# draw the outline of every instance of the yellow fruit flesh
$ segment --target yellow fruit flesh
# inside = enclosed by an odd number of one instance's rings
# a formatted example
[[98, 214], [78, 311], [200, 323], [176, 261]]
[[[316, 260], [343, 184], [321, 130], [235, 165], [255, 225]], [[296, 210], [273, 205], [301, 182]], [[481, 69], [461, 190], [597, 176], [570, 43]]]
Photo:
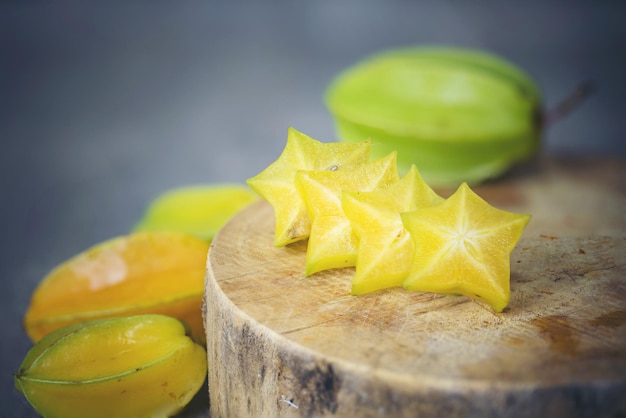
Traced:
[[258, 199], [258, 195], [245, 186], [234, 184], [214, 184], [183, 187], [168, 191], [159, 196], [150, 204], [140, 222], [134, 227], [134, 231], [157, 231], [180, 232], [194, 235], [199, 238], [211, 241], [219, 229], [237, 212]]
[[364, 239], [360, 240], [355, 273], [352, 281], [351, 294], [358, 295], [393, 287], [401, 286], [409, 271], [411, 264], [410, 260], [414, 250], [414, 246], [409, 234], [404, 228], [393, 230], [394, 236], [386, 235], [379, 241], [369, 236]]
[[384, 189], [398, 180], [396, 161], [396, 154], [392, 153], [387, 156], [377, 160], [363, 164], [355, 168], [338, 171], [300, 171], [296, 174], [295, 183], [306, 205], [307, 211], [312, 223], [307, 250], [305, 273], [309, 275], [326, 269], [354, 266], [356, 259], [356, 244], [350, 223], [343, 211], [341, 203], [341, 195], [344, 190], [363, 191], [370, 191]]
[[510, 253], [516, 244], [531, 216], [503, 211], [492, 207], [473, 192], [464, 182], [453, 195], [444, 202], [434, 206], [419, 209], [402, 215], [403, 223], [411, 235], [415, 246], [414, 257], [410, 273], [404, 282], [404, 287], [409, 290], [429, 292], [459, 294], [484, 301], [499, 312], [505, 308], [510, 299]]
[[298, 170], [340, 170], [359, 165], [367, 161], [369, 157], [370, 145], [369, 141], [352, 144], [342, 143], [322, 143], [292, 128], [289, 128], [286, 146], [277, 160], [256, 176], [246, 180], [249, 186], [273, 206], [275, 213], [275, 233], [274, 246], [279, 247], [307, 238], [310, 232], [311, 223], [304, 202], [294, 184], [294, 178]]
[[144, 232], [116, 238], [96, 246], [58, 266], [43, 280], [35, 291], [24, 319], [25, 330], [34, 342], [53, 330], [72, 323], [98, 318], [127, 316], [142, 313], [162, 313], [181, 319], [191, 327], [194, 338], [204, 342], [204, 334], [201, 310], [206, 260], [209, 247], [208, 242], [186, 234], [160, 232]]
[[401, 286], [410, 269], [414, 248], [414, 244], [402, 223], [401, 213], [411, 211], [421, 207], [427, 207], [443, 201], [422, 179], [416, 167], [412, 166], [407, 175], [384, 190], [371, 192], [344, 192], [342, 198], [342, 207], [354, 230], [355, 234], [359, 239], [355, 273], [352, 283], [352, 294], [357, 295], [390, 287]]
[[357, 253], [357, 239], [353, 234], [350, 222], [344, 216], [320, 215], [313, 224], [307, 246], [307, 250], [305, 266], [305, 276], [311, 275], [317, 272], [334, 268], [350, 267], [355, 265]]
[[50, 334], [33, 347], [25, 359], [15, 379], [17, 387], [40, 414], [52, 417], [145, 417], [170, 416], [185, 406], [199, 389], [205, 380], [207, 367], [205, 350], [186, 336], [183, 324], [173, 318], [160, 315], [142, 315], [108, 320], [102, 320], [73, 325]]

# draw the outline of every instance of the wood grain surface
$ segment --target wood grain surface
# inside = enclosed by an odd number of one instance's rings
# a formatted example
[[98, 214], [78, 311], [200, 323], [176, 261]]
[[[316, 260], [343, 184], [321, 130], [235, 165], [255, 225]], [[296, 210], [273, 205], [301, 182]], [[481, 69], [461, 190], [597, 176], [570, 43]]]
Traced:
[[[283, 248], [273, 248], [273, 209], [263, 200], [244, 210], [220, 231], [209, 251], [205, 307], [205, 320], [209, 358], [209, 387], [212, 417], [249, 416], [400, 416], [453, 417], [624, 416], [626, 409], [626, 241], [622, 230], [614, 233], [623, 218], [606, 216], [601, 219], [613, 235], [583, 235], [592, 219], [547, 213], [537, 212], [511, 257], [511, 302], [502, 314], [495, 313], [487, 306], [464, 297], [411, 292], [396, 288], [356, 297], [349, 294], [352, 268], [330, 270], [304, 278], [306, 241]], [[510, 208], [520, 208], [533, 201], [524, 195], [530, 186], [526, 182], [521, 190], [506, 189], [516, 200], [507, 200]], [[621, 193], [610, 188], [604, 214], [619, 208]], [[576, 221], [583, 219], [580, 230], [571, 227]], [[554, 187], [549, 181], [535, 187]], [[560, 221], [556, 225], [549, 222], [550, 216]], [[538, 216], [538, 227], [530, 228]], [[568, 229], [572, 236], [562, 235]]]

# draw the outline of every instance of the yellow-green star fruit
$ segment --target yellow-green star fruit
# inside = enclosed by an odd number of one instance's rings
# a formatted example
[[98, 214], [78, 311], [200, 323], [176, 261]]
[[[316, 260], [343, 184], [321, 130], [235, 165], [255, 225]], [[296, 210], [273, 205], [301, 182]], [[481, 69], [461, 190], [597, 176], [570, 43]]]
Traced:
[[404, 173], [411, 164], [416, 164], [421, 174], [431, 186], [456, 187], [464, 181], [475, 184], [501, 175], [514, 165], [533, 157], [539, 149], [542, 132], [542, 97], [536, 81], [522, 69], [504, 58], [485, 51], [443, 46], [409, 46], [383, 51], [368, 57], [340, 73], [327, 88], [325, 102], [336, 123], [339, 139], [350, 142], [367, 137], [373, 138], [372, 157], [382, 156], [391, 150], [398, 151], [399, 172]]
[[71, 324], [99, 318], [122, 317], [147, 313], [162, 314], [177, 318], [188, 325], [195, 339], [205, 341], [202, 307], [207, 256], [210, 246], [208, 242], [192, 235], [176, 232], [150, 232], [138, 232], [110, 239], [87, 249], [58, 265], [45, 276], [33, 292], [23, 323], [28, 336], [35, 342], [55, 330]]
[[339, 171], [368, 162], [371, 144], [369, 140], [356, 143], [320, 142], [290, 127], [285, 147], [279, 157], [258, 175], [247, 180], [247, 184], [256, 192], [271, 204], [275, 213], [275, 223], [274, 246], [281, 247], [309, 237], [311, 223], [303, 200], [296, 188], [294, 181], [297, 170], [314, 170]]
[[159, 231], [187, 233], [211, 242], [218, 230], [236, 213], [259, 198], [257, 194], [245, 185], [235, 184], [209, 184], [188, 186], [168, 190], [160, 195], [150, 203], [142, 218], [134, 227], [132, 231]]
[[451, 294], [459, 294], [485, 302], [497, 312], [501, 312], [508, 304], [510, 297], [510, 254], [520, 238], [531, 216], [524, 214], [518, 214], [494, 208], [472, 191], [466, 183], [462, 183], [454, 194], [442, 203], [430, 207], [417, 209], [401, 215], [405, 227], [411, 235], [415, 246], [414, 256], [411, 269], [403, 285], [407, 290]]
[[305, 267], [305, 275], [310, 275], [323, 270], [354, 266], [356, 261], [357, 245], [350, 222], [343, 212], [341, 201], [341, 195], [344, 190], [353, 191], [371, 191], [384, 189], [399, 179], [396, 162], [396, 153], [392, 152], [385, 157], [366, 163], [351, 169], [332, 171], [299, 171], [296, 175], [295, 183], [304, 200], [306, 208], [312, 223], [307, 248]]
[[45, 417], [84, 418], [114, 417], [121, 418], [170, 417], [181, 411], [201, 388], [207, 376], [207, 358], [205, 349], [190, 338], [183, 323], [169, 316], [147, 314], [141, 315], [96, 320], [77, 323], [58, 329], [47, 335], [29, 350], [14, 378], [15, 386], [38, 413]]
[[387, 288], [401, 286], [410, 271], [413, 256], [414, 244], [401, 219], [401, 213], [412, 211], [422, 207], [429, 207], [444, 200], [425, 183], [414, 164], [405, 176], [387, 188], [379, 191], [366, 192], [362, 191], [352, 192], [343, 191], [342, 200], [342, 208], [351, 225], [354, 232], [358, 239], [358, 250], [355, 273], [352, 282], [352, 294], [357, 295]]

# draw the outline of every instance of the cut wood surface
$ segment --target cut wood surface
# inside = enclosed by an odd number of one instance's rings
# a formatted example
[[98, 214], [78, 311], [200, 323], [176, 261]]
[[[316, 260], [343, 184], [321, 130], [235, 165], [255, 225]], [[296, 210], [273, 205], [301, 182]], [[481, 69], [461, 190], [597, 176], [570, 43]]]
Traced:
[[[478, 186], [473, 188], [477, 193], [495, 207], [506, 210], [531, 214], [533, 218], [526, 228], [525, 236], [548, 235], [587, 237], [593, 235], [601, 235], [622, 237], [626, 235], [626, 159], [605, 159], [554, 158], [537, 160], [510, 173], [504, 178]], [[446, 197], [454, 190], [439, 190], [442, 196]]]
[[[209, 251], [205, 309], [209, 365], [209, 387], [212, 417], [251, 416], [344, 416], [351, 417], [398, 416], [454, 417], [623, 416], [626, 412], [626, 241], [622, 230], [614, 231], [624, 219], [617, 214], [602, 219], [612, 236], [580, 235], [592, 220], [569, 216], [561, 207], [559, 225], [549, 223], [538, 211], [511, 257], [511, 302], [503, 313], [495, 313], [488, 306], [464, 297], [412, 292], [397, 288], [360, 296], [350, 296], [351, 268], [330, 270], [304, 278], [306, 241], [283, 248], [273, 248], [273, 208], [262, 200], [238, 214], [218, 234]], [[603, 207], [612, 213], [623, 204], [621, 191], [611, 190]], [[522, 191], [505, 190], [518, 198], [517, 203], [509, 201], [509, 209], [522, 208], [528, 202], [526, 184]], [[529, 228], [537, 220], [553, 229]], [[584, 219], [581, 231], [571, 227], [573, 221]], [[572, 235], [562, 234], [568, 228]]]

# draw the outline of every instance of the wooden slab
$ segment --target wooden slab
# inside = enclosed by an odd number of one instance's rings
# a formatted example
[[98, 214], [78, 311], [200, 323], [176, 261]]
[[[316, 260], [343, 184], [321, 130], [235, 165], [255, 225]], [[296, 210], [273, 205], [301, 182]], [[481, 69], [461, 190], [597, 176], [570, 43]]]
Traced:
[[305, 241], [285, 248], [273, 248], [273, 209], [265, 202], [259, 202], [241, 212], [219, 232], [209, 251], [205, 301], [205, 321], [209, 366], [209, 387], [212, 417], [318, 416], [477, 417], [505, 416], [516, 417], [562, 416], [575, 417], [624, 416], [626, 406], [626, 239], [622, 236], [557, 236], [554, 231], [531, 230], [520, 242], [511, 257], [511, 305], [498, 315], [488, 307], [464, 297], [408, 292], [397, 288], [357, 297], [349, 296], [352, 269], [331, 270], [304, 278]]

